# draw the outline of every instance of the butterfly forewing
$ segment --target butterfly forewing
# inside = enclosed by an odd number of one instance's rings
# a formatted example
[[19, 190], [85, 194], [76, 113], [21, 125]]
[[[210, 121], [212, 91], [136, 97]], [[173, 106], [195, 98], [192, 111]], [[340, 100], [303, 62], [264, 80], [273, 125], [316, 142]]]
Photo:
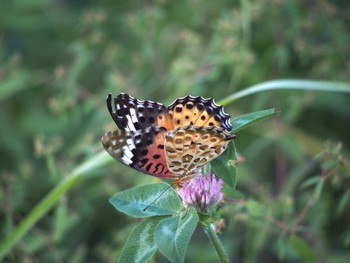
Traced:
[[182, 98], [175, 100], [172, 104], [168, 106], [169, 113], [173, 118], [175, 128], [182, 127], [190, 125], [206, 127], [221, 127], [229, 132], [232, 128], [230, 122], [230, 116], [224, 112], [223, 107], [217, 105], [213, 99], [206, 99], [202, 97], [196, 97], [188, 95]]
[[107, 152], [118, 161], [144, 173], [159, 177], [170, 178], [176, 178], [178, 177], [169, 171], [166, 161], [165, 153], [164, 149], [165, 129], [156, 127], [149, 127], [143, 130], [133, 131], [124, 131], [118, 130], [107, 132], [102, 138], [102, 143]]
[[190, 176], [200, 172], [201, 168], [209, 162], [219, 156], [226, 148], [228, 143], [236, 137], [220, 127], [201, 127], [190, 125], [191, 126], [181, 127], [166, 133], [165, 142], [165, 147], [166, 159], [169, 169], [172, 173], [177, 174], [180, 178]]
[[134, 98], [127, 94], [122, 93], [113, 99], [111, 94], [108, 95], [107, 100], [107, 106], [112, 117], [119, 129], [129, 131], [137, 131], [144, 130], [149, 127], [159, 127], [164, 128], [167, 130], [172, 130], [174, 127], [172, 119], [169, 114], [167, 108], [163, 105], [159, 103], [153, 101], [145, 100], [139, 100]]

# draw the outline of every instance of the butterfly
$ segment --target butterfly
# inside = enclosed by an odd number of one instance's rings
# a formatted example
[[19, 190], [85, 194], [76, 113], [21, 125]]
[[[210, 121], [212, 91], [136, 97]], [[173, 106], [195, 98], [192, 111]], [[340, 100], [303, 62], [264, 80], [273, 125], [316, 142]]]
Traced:
[[137, 100], [124, 92], [113, 98], [110, 93], [106, 99], [108, 111], [119, 129], [106, 132], [102, 139], [102, 143], [107, 152], [119, 162], [143, 173], [158, 177], [175, 179], [173, 184], [177, 186], [200, 172], [203, 166], [223, 153], [228, 143], [236, 137], [231, 131], [230, 116], [224, 112], [223, 107], [216, 104], [213, 99], [206, 99], [199, 96], [195, 97], [190, 95], [177, 99], [167, 107], [160, 103], [147, 100]]

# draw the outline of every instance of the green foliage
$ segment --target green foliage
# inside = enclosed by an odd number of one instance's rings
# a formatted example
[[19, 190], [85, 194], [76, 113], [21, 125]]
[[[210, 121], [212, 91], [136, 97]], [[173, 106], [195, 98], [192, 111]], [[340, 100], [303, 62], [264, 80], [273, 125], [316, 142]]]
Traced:
[[[350, 38], [348, 14], [350, 6], [347, 1], [207, 1], [177, 1], [159, 0], [143, 2], [123, 1], [27, 1], [2, 1], [0, 11], [0, 168], [0, 249], [4, 262], [116, 262], [136, 220], [115, 211], [107, 199], [114, 194], [134, 186], [152, 182], [157, 179], [124, 168], [103, 153], [100, 138], [104, 132], [115, 127], [106, 109], [104, 99], [108, 93], [126, 92], [141, 99], [151, 99], [167, 104], [187, 94], [212, 97], [223, 105], [233, 120], [242, 114], [273, 108], [280, 112], [279, 117], [264, 121], [239, 132], [235, 143], [237, 161], [231, 156], [223, 155], [236, 170], [236, 176], [224, 180], [237, 189], [228, 188], [225, 201], [214, 218], [222, 220], [215, 223], [230, 258], [238, 262], [302, 262], [307, 261], [348, 262], [350, 238], [349, 194], [350, 188], [349, 147], [349, 98], [348, 89], [349, 73]], [[209, 242], [196, 230], [192, 236], [185, 257], [185, 262], [215, 262]], [[153, 262], [167, 261], [160, 254], [153, 254]], [[143, 252], [145, 257], [151, 256], [151, 249]]]
[[[211, 162], [211, 166], [214, 171], [218, 176], [222, 178], [225, 183], [230, 187], [235, 188], [236, 182], [236, 175], [237, 155], [234, 143], [230, 142], [228, 145], [227, 150], [220, 156]], [[235, 133], [246, 128], [251, 125], [259, 121], [269, 118], [278, 114], [274, 109], [268, 109], [239, 116], [234, 118], [232, 122], [232, 132]]]
[[[115, 194], [110, 200], [111, 204], [120, 211], [128, 215], [136, 217], [152, 217], [141, 223], [132, 231], [120, 255], [119, 262], [147, 262], [158, 248], [171, 262], [184, 262], [185, 252], [190, 239], [196, 227], [198, 220], [196, 209], [191, 208], [181, 213], [180, 208], [181, 203], [178, 195], [174, 190], [164, 183], [153, 184], [137, 187]], [[173, 217], [164, 218], [167, 214]]]
[[159, 249], [170, 261], [175, 263], [180, 262], [184, 262], [186, 249], [192, 235], [196, 227], [198, 222], [198, 218], [197, 213], [194, 208], [189, 208], [188, 211], [179, 214], [174, 217], [168, 218], [161, 221], [157, 228], [155, 236], [156, 244]]
[[222, 155], [215, 159], [210, 163], [213, 170], [227, 185], [233, 188], [235, 187], [236, 183], [236, 166], [234, 162], [237, 161], [236, 152], [235, 147], [233, 142], [230, 142], [226, 150]]
[[316, 263], [317, 261], [317, 259], [314, 253], [308, 244], [297, 236], [291, 236], [288, 241], [289, 241], [290, 245], [295, 249], [302, 258], [303, 260], [303, 262]]
[[257, 122], [271, 117], [278, 114], [274, 109], [267, 109], [269, 110], [264, 110], [247, 114], [243, 115], [240, 116], [233, 119], [232, 124], [233, 128], [232, 128], [234, 133], [239, 131]]
[[[164, 183], [159, 183], [157, 184], [147, 185], [133, 188], [120, 192], [116, 194], [110, 199], [110, 203], [116, 208], [120, 211], [126, 214], [131, 216], [143, 218], [143, 217], [156, 216], [171, 215], [180, 211], [181, 203], [180, 199], [176, 191]], [[152, 203], [155, 199], [156, 201]], [[148, 207], [151, 203], [152, 205]]]
[[[190, 207], [186, 211], [180, 212], [182, 207], [180, 198], [177, 192], [168, 185], [163, 183], [152, 184], [136, 187], [117, 193], [110, 199], [110, 203], [118, 210], [130, 216], [138, 218], [152, 217], [154, 220], [148, 220], [141, 223], [132, 231], [123, 249], [119, 258], [119, 262], [147, 262], [158, 248], [161, 253], [172, 262], [184, 262], [187, 246], [199, 220], [196, 209]], [[216, 174], [223, 179], [230, 188], [227, 192], [228, 196], [232, 196], [235, 192], [234, 189], [236, 182], [236, 168], [229, 163], [236, 160], [236, 150], [232, 141], [223, 155], [211, 162], [211, 166]], [[258, 121], [275, 115], [274, 109], [250, 114], [236, 118], [238, 125], [234, 125], [238, 129], [242, 129]], [[220, 257], [227, 258], [216, 236], [210, 225], [210, 216], [207, 216], [205, 222], [201, 222], [212, 241]], [[159, 216], [171, 216], [171, 217], [163, 219]]]
[[121, 252], [118, 262], [124, 263], [125, 262], [137, 262], [139, 263], [144, 262], [148, 262], [155, 252], [156, 252], [157, 248], [155, 241], [155, 232], [159, 224], [164, 218], [162, 217], [152, 217], [138, 224], [133, 230], [128, 238], [126, 243]]

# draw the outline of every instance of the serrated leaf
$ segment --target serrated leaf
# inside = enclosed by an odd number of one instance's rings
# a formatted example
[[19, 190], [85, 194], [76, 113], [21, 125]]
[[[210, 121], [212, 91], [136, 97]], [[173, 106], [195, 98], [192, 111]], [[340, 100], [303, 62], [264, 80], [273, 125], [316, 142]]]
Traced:
[[155, 241], [155, 232], [159, 223], [165, 218], [163, 217], [152, 217], [140, 223], [133, 229], [128, 238], [121, 252], [118, 262], [123, 263], [138, 263], [149, 262], [150, 259], [156, 251], [157, 247]]
[[227, 185], [233, 188], [235, 187], [236, 183], [236, 168], [235, 163], [237, 159], [237, 157], [234, 143], [230, 142], [228, 145], [227, 150], [221, 155], [210, 163], [212, 168], [217, 176], [221, 178]]
[[195, 229], [198, 222], [198, 216], [195, 209], [189, 208], [188, 210], [174, 217], [168, 218], [161, 221], [158, 226], [155, 235], [155, 239], [157, 246], [162, 254], [169, 259], [172, 263], [179, 263], [184, 262], [185, 254], [189, 241]]
[[[136, 187], [117, 193], [109, 199], [110, 203], [118, 210], [128, 215], [136, 217], [141, 218], [152, 216], [172, 215], [179, 212], [181, 207], [181, 201], [178, 195], [174, 189], [165, 183], [156, 183], [153, 184]], [[153, 202], [154, 202], [150, 207], [149, 205]], [[148, 207], [145, 211], [143, 210]]]
[[314, 253], [311, 249], [310, 247], [305, 241], [294, 235], [288, 239], [288, 242], [291, 246], [304, 260], [304, 262], [314, 263], [317, 262], [317, 259]]
[[233, 119], [232, 124], [233, 127], [232, 130], [235, 133], [244, 129], [250, 125], [251, 125], [257, 122], [271, 117], [279, 114], [279, 112], [276, 112], [275, 109], [266, 109], [268, 110], [264, 110], [251, 113], [239, 116]]

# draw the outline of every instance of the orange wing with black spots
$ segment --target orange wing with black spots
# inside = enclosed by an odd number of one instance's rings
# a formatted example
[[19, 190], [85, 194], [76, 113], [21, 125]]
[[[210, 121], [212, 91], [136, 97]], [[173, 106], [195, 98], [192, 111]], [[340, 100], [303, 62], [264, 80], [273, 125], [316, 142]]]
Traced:
[[168, 112], [167, 108], [164, 105], [157, 102], [146, 100], [139, 100], [134, 98], [127, 94], [122, 93], [115, 97], [112, 102], [112, 95], [110, 94], [108, 95], [106, 100], [108, 109], [113, 119], [117, 125], [119, 129], [129, 131], [134, 131], [143, 130], [149, 127], [161, 127], [171, 131], [174, 127], [172, 119]]
[[165, 129], [157, 127], [149, 127], [143, 130], [133, 131], [128, 131], [116, 130], [107, 132], [102, 138], [102, 143], [107, 152], [115, 159], [123, 164], [147, 174], [152, 175], [157, 177], [178, 179], [178, 176], [169, 171], [166, 161], [165, 153], [164, 149]]
[[120, 162], [144, 173], [159, 177], [177, 179], [173, 184], [178, 185], [185, 180], [198, 173], [203, 166], [220, 155], [225, 150], [227, 143], [236, 137], [230, 133], [231, 127], [229, 115], [224, 112], [223, 107], [216, 104], [213, 99], [206, 99], [202, 97], [187, 96], [176, 100], [167, 108], [162, 104], [152, 101], [136, 99], [123, 93], [114, 98], [109, 94], [107, 98], [107, 107], [119, 130], [107, 132], [102, 139], [102, 143], [107, 152]]
[[172, 131], [167, 132], [165, 138], [165, 154], [167, 163], [170, 171], [173, 173], [178, 175], [178, 179], [189, 177], [199, 173], [202, 167], [223, 153], [226, 148], [228, 143], [236, 137], [234, 135], [220, 127], [209, 127], [187, 126], [185, 127], [180, 127]]
[[231, 131], [232, 127], [230, 123], [230, 116], [224, 112], [223, 107], [216, 104], [213, 99], [206, 99], [202, 97], [196, 97], [188, 95], [182, 98], [176, 100], [170, 105], [167, 108], [171, 117], [173, 118], [175, 128], [182, 127], [190, 125], [201, 127], [221, 127], [227, 131]]

